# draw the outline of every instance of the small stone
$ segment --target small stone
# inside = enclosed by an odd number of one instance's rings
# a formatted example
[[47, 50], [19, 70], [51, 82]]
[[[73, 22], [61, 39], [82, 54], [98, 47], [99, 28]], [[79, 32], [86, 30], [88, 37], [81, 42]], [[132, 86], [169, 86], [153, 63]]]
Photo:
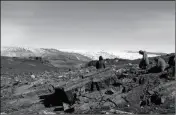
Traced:
[[58, 78], [62, 78], [64, 76], [58, 76]]
[[122, 86], [122, 90], [121, 91], [122, 93], [126, 93], [126, 92], [130, 91], [130, 88], [128, 87]]
[[89, 73], [89, 70], [86, 70], [86, 73]]
[[101, 111], [101, 114], [106, 114], [106, 111]]
[[137, 82], [137, 78], [133, 78], [133, 81], [136, 82]]
[[114, 94], [114, 92], [110, 90], [107, 90], [105, 93], [105, 94], [110, 95]]
[[123, 72], [122, 69], [119, 69], [115, 71], [118, 73], [122, 73]]
[[17, 85], [21, 82], [17, 81], [12, 85]]
[[134, 114], [132, 113], [119, 110], [116, 110], [116, 114]]
[[86, 89], [84, 85], [80, 90], [81, 94], [85, 94], [85, 89]]
[[36, 75], [31, 75], [31, 79], [32, 77], [34, 80], [35, 76]]
[[142, 107], [146, 105], [146, 101], [144, 100], [142, 101], [140, 101], [140, 107]]
[[66, 103], [63, 103], [64, 111], [68, 110], [69, 108], [70, 110], [70, 105]]
[[165, 102], [166, 98], [162, 97], [161, 98], [161, 103], [163, 104]]
[[44, 114], [55, 114], [57, 113], [51, 112], [43, 111]]
[[144, 84], [145, 82], [145, 80], [142, 76], [139, 80], [139, 84]]
[[148, 91], [149, 94], [152, 95], [155, 93], [152, 91]]
[[90, 108], [89, 104], [88, 103], [84, 103], [81, 107], [80, 105], [80, 110], [85, 111], [85, 110], [89, 110]]
[[111, 114], [108, 112], [104, 113], [107, 114]]
[[71, 113], [74, 111], [74, 108], [69, 105], [70, 104], [64, 103], [63, 102], [64, 112]]
[[115, 62], [118, 62], [120, 60], [115, 60]]
[[112, 113], [115, 113], [117, 111], [114, 109], [110, 109], [111, 114]]

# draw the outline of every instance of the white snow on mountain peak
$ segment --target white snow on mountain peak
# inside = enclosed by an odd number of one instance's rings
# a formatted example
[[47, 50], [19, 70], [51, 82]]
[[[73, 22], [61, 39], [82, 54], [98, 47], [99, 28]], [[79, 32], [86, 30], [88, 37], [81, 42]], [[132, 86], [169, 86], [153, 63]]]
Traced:
[[[43, 54], [49, 53], [54, 54], [61, 51], [64, 52], [73, 53], [77, 53], [92, 59], [92, 60], [96, 60], [101, 56], [105, 59], [107, 58], [112, 59], [117, 58], [128, 59], [132, 59], [130, 60], [141, 58], [142, 56], [137, 53], [130, 53], [126, 51], [112, 51], [114, 52], [102, 50], [98, 51], [89, 51], [83, 50], [61, 49], [57, 50], [59, 49], [49, 48], [42, 48], [26, 47], [15, 47], [17, 46], [7, 47], [6, 46], [1, 48], [2, 55], [3, 57], [3, 53], [5, 55], [12, 56], [16, 55], [12, 52], [17, 52], [21, 53], [20, 55], [24, 53], [26, 55], [28, 54], [38, 56], [45, 55]], [[153, 54], [152, 54], [148, 54], [149, 57], [158, 56]], [[79, 59], [78, 60], [79, 57], [77, 56], [78, 61]]]
[[[116, 50], [118, 51], [112, 51], [114, 52], [110, 51], [101, 50], [99, 51], [93, 51], [77, 50], [63, 49], [60, 51], [64, 51], [78, 53], [82, 55], [86, 56], [94, 60], [100, 59], [99, 58], [99, 56], [101, 56], [105, 59], [107, 58], [112, 59], [116, 58], [127, 59], [133, 60], [134, 59], [138, 59], [142, 57], [141, 55], [136, 52], [135, 53], [133, 52], [129, 53], [131, 52], [125, 51], [120, 51]], [[158, 55], [152, 54], [148, 54], [149, 57], [153, 57]]]

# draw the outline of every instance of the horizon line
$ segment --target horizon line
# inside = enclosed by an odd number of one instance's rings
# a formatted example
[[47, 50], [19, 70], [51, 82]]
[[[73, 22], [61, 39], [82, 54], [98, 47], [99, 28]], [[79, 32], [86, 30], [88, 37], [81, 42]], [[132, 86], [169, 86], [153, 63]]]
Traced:
[[[113, 54], [118, 52], [133, 53], [138, 53], [138, 50], [118, 50], [110, 51], [102, 49], [96, 50], [97, 51], [93, 50], [95, 51], [85, 50], [76, 49], [72, 48], [74, 49], [60, 48], [51, 48], [53, 47], [47, 48], [41, 47], [27, 46], [23, 46], [19, 45], [21, 46], [17, 45], [3, 45], [0, 47], [20, 47], [24, 48], [22, 47], [27, 48], [36, 48], [51, 49], [56, 49], [61, 51], [72, 52], [104, 52], [113, 53]], [[151, 51], [147, 51], [147, 53], [157, 55], [165, 55], [171, 53], [176, 53], [174, 52], [159, 52]]]

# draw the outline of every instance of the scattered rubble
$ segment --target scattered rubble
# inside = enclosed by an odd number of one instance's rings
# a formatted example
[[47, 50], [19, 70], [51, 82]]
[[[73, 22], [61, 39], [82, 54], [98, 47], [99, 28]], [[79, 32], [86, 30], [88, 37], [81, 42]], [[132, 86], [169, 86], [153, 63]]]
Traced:
[[[42, 114], [58, 114], [71, 113], [94, 114], [98, 113], [107, 114], [122, 114], [145, 113], [165, 113], [169, 112], [173, 113], [175, 111], [174, 104], [175, 95], [176, 95], [175, 81], [171, 80], [168, 80], [167, 75], [169, 74], [169, 70], [165, 73], [147, 73], [147, 71], [139, 69], [135, 64], [130, 63], [122, 67], [115, 65], [102, 70], [97, 70], [93, 67], [84, 68], [77, 70], [66, 72], [61, 73], [46, 71], [42, 73], [34, 73], [18, 75], [2, 75], [3, 80], [2, 89], [2, 101], [3, 105], [2, 110], [4, 113], [12, 113], [16, 111], [21, 111], [25, 109], [29, 109], [34, 112]], [[98, 90], [91, 90], [94, 83], [98, 88]], [[14, 76], [16, 76], [17, 80], [13, 80]]]

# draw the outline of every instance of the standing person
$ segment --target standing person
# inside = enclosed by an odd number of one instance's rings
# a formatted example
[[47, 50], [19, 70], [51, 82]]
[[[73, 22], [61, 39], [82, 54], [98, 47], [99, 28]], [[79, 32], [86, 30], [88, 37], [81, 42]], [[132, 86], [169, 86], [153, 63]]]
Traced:
[[175, 75], [175, 55], [174, 55], [170, 57], [168, 62], [169, 66], [168, 69], [171, 68], [172, 68], [172, 77], [176, 76]]
[[171, 67], [175, 66], [175, 55], [171, 56], [170, 57], [168, 62], [170, 68]]
[[[99, 56], [99, 61], [96, 62], [96, 69], [99, 70], [100, 69], [104, 69], [105, 67], [105, 63], [102, 56]], [[96, 80], [96, 77], [94, 80], [94, 77], [91, 85], [91, 91], [93, 91], [94, 87], [95, 85], [96, 87], [96, 88], [99, 92], [100, 90], [100, 89]]]
[[146, 51], [144, 51], [140, 50], [139, 53], [139, 54], [143, 55], [142, 59], [139, 64], [139, 67], [142, 69], [147, 69], [149, 64], [149, 61]]
[[100, 69], [105, 68], [105, 64], [102, 56], [99, 56], [99, 61], [96, 62], [96, 69]]
[[166, 68], [166, 64], [165, 60], [160, 57], [157, 57], [154, 59], [156, 63], [156, 67], [158, 71], [159, 72], [163, 72]]

